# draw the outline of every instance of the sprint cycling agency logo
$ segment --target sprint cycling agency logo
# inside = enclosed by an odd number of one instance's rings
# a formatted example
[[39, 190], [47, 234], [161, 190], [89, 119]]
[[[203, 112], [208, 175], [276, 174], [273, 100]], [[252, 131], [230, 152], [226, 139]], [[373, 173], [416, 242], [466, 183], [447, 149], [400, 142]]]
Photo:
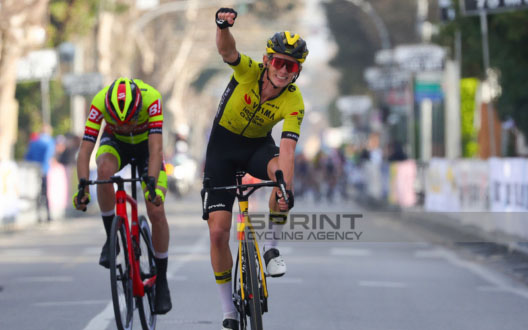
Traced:
[[[364, 234], [365, 224], [363, 214], [345, 213], [290, 213], [285, 224], [280, 231], [276, 230], [273, 223], [269, 219], [269, 213], [252, 213], [248, 214], [246, 219], [250, 221], [251, 226], [242, 226], [242, 228], [246, 228], [245, 239], [261, 241], [268, 241], [272, 240], [292, 242], [352, 242], [364, 240]], [[232, 237], [237, 240], [236, 232], [239, 224], [245, 221], [242, 213], [234, 213], [234, 220], [235, 224], [232, 227], [235, 233]]]

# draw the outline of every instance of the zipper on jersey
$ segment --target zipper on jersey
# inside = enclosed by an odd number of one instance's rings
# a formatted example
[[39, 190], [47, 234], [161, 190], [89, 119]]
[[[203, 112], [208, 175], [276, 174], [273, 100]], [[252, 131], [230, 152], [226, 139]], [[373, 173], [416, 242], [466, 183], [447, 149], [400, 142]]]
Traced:
[[260, 110], [261, 106], [261, 104], [259, 104], [247, 124], [240, 134], [240, 135], [244, 136], [243, 135], [245, 131], [249, 126], [259, 110]]

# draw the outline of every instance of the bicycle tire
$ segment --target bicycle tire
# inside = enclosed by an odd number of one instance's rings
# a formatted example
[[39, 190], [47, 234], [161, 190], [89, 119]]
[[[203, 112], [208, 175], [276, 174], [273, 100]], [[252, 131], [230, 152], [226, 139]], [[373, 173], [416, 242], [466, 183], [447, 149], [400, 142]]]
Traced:
[[[151, 233], [148, 222], [144, 216], [140, 216], [138, 220], [140, 232], [139, 241], [139, 263], [141, 280], [143, 281], [154, 276], [156, 272], [153, 247], [151, 239]], [[145, 295], [142, 297], [137, 297], [136, 300], [140, 319], [143, 330], [153, 330], [156, 326], [156, 314], [153, 314], [155, 297], [155, 285], [150, 288], [145, 287]]]
[[[239, 274], [239, 261], [244, 262], [239, 260], [239, 252], [237, 255], [235, 266], [235, 273], [233, 285], [233, 301], [237, 310], [239, 314], [239, 326], [240, 330], [247, 330], [247, 321], [246, 317], [247, 315], [246, 311], [245, 300], [242, 300], [241, 293], [240, 281], [239, 276], [242, 276], [242, 274]], [[245, 263], [241, 268], [246, 268]]]
[[109, 256], [112, 299], [116, 324], [118, 330], [127, 330], [132, 329], [134, 304], [133, 299], [133, 291], [131, 273], [131, 267], [128, 252], [128, 246], [126, 234], [125, 222], [122, 217], [116, 216], [112, 223], [109, 246], [110, 250]]
[[246, 241], [246, 255], [248, 263], [247, 264], [246, 275], [247, 299], [249, 311], [251, 330], [263, 330], [262, 313], [261, 296], [259, 276], [259, 270], [257, 264], [257, 259], [254, 242]]

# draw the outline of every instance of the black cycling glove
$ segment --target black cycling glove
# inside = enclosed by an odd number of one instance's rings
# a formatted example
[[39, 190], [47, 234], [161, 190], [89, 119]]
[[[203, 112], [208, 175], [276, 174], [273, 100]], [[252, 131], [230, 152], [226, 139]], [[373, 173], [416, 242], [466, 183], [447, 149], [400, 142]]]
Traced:
[[[288, 210], [291, 210], [294, 206], [294, 196], [292, 191], [290, 190], [286, 190], [286, 192], [288, 196]], [[280, 198], [277, 192], [276, 194], [276, 200], [278, 201], [281, 197]]]
[[228, 27], [232, 27], [233, 25], [234, 24], [229, 24], [227, 20], [219, 19], [218, 16], [219, 13], [233, 13], [235, 14], [235, 18], [234, 18], [235, 20], [237, 16], [237, 12], [234, 9], [230, 8], [221, 8], [216, 12], [215, 17], [215, 21], [217, 25], [220, 29], [224, 29]]

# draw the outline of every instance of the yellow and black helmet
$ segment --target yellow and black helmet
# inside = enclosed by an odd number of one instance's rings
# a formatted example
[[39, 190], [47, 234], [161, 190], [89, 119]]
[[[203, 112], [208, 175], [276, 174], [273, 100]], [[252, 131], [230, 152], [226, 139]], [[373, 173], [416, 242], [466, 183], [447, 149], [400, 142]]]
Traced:
[[267, 46], [266, 50], [268, 54], [278, 53], [294, 57], [298, 62], [303, 63], [308, 55], [308, 51], [306, 43], [300, 36], [299, 34], [296, 34], [289, 31], [284, 31], [275, 33], [267, 42]]
[[112, 83], [107, 91], [105, 98], [105, 104], [109, 113], [119, 124], [126, 123], [137, 119], [141, 108], [142, 108], [142, 97], [140, 89], [133, 80], [126, 78], [118, 78]]

